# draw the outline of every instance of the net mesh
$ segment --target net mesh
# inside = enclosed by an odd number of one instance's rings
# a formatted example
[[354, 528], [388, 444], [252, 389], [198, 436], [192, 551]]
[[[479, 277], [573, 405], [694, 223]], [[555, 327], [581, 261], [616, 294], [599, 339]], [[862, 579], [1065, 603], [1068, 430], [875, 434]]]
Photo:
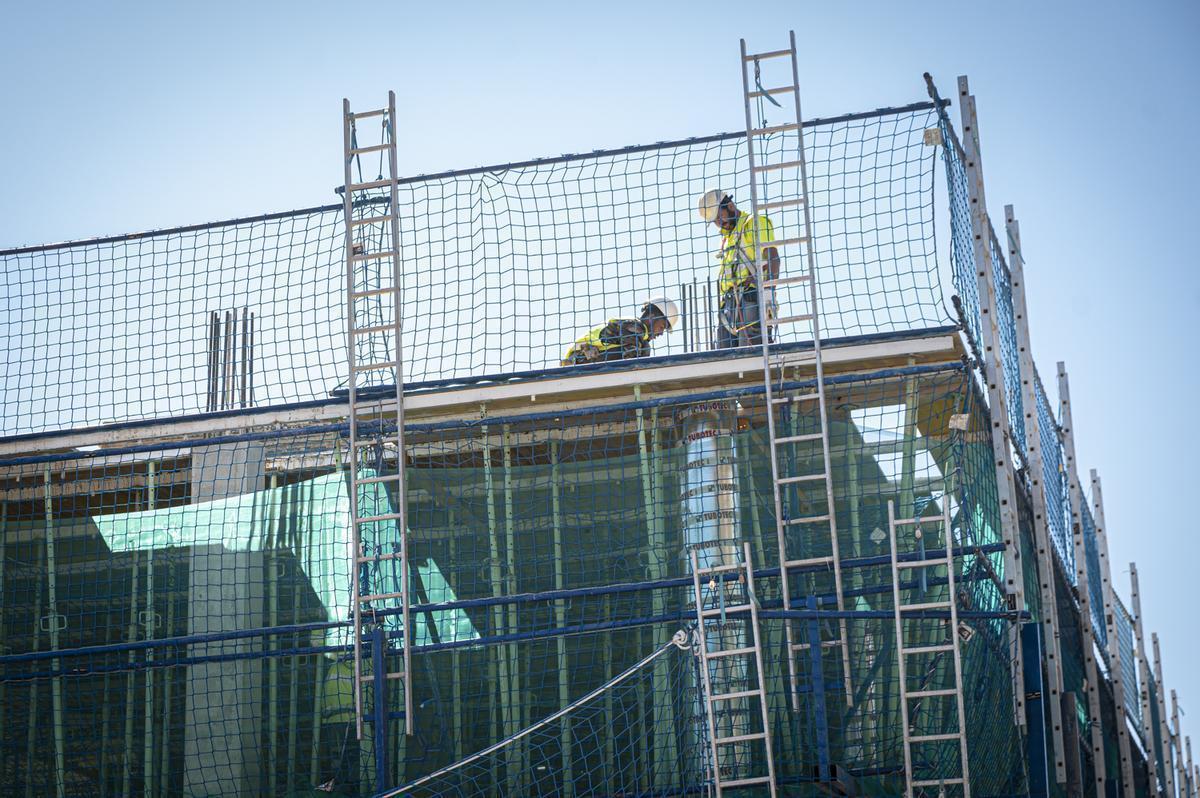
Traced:
[[[0, 339], [9, 353], [2, 388], [5, 434], [11, 435], [138, 419], [171, 417], [231, 407], [272, 405], [324, 398], [343, 386], [345, 355], [345, 254], [341, 204], [287, 213], [118, 238], [0, 251], [8, 309], [0, 324]], [[417, 383], [553, 368], [578, 336], [611, 318], [636, 317], [647, 297], [665, 296], [682, 304], [682, 327], [655, 343], [655, 354], [676, 354], [710, 347], [719, 300], [714, 283], [719, 234], [696, 214], [697, 197], [715, 186], [730, 192], [744, 209], [749, 207], [745, 135], [725, 134], [704, 139], [401, 180], [399, 191], [407, 380]], [[857, 336], [945, 324], [933, 234], [933, 169], [937, 150], [921, 143], [933, 113], [927, 103], [909, 110], [807, 124], [806, 141], [824, 332], [829, 337]], [[778, 239], [803, 235], [801, 212], [794, 207], [770, 212]], [[782, 176], [765, 179], [762, 200], [797, 192]], [[774, 134], [764, 145], [770, 153], [796, 150], [797, 133]], [[780, 308], [803, 302], [804, 290], [779, 289]], [[365, 283], [379, 282], [377, 261], [360, 268]], [[361, 200], [385, 214], [384, 198]], [[371, 252], [368, 234], [360, 230], [358, 240]]]
[[[385, 756], [384, 786], [406, 784], [480, 752], [568, 706], [568, 714], [436, 780], [448, 794], [560, 794], [569, 783], [578, 794], [688, 791], [708, 782], [695, 656], [675, 649], [575, 707], [571, 705], [664, 646], [690, 616], [686, 546], [709, 529], [685, 498], [700, 477], [687, 434], [714, 406], [700, 397], [676, 397], [534, 415], [412, 424], [407, 427], [416, 735], [406, 738], [397, 719], [378, 737], [368, 721], [362, 741], [354, 733], [345, 427], [257, 431], [235, 439], [168, 440], [125, 454], [51, 456], [4, 464], [3, 629], [7, 648], [0, 661], [6, 709], [0, 752], [13, 781], [43, 795], [61, 778], [78, 794], [293, 794], [322, 786], [346, 794], [367, 794], [381, 785], [375, 766]], [[886, 565], [886, 501], [931, 516], [950, 509], [963, 621], [972, 636], [962, 647], [968, 740], [979, 754], [970, 767], [977, 794], [1012, 794], [1024, 780], [1018, 729], [995, 718], [1012, 712], [1008, 616], [992, 574], [1003, 569], [986, 419], [969, 374], [952, 365], [829, 379], [839, 536], [848, 582], [852, 701], [847, 700], [840, 652], [829, 648], [799, 662], [801, 712], [793, 712], [783, 624], [822, 640], [835, 627], [832, 574], [816, 568], [793, 583], [793, 607], [817, 606], [803, 619], [783, 618], [762, 388], [745, 387], [721, 408], [739, 536], [751, 544], [763, 610], [764, 677], [779, 779], [796, 795], [819, 795], [818, 766], [842, 767], [885, 794], [902, 789], [903, 758], [890, 567]], [[372, 608], [365, 646], [379, 627], [387, 670], [399, 668], [398, 606], [381, 602]], [[914, 723], [932, 732], [953, 719], [938, 699], [914, 708]], [[399, 577], [390, 566], [373, 563], [358, 575], [368, 590], [396, 589]], [[903, 587], [912, 595], [942, 596], [946, 574], [932, 567]], [[910, 671], [911, 688], [947, 677], [944, 655]], [[957, 765], [944, 750], [922, 753], [926, 773], [949, 772]], [[828, 550], [828, 532], [796, 534], [796, 550]], [[392, 686], [378, 706], [393, 718], [404, 708], [402, 691]], [[396, 494], [378, 487], [372, 512], [395, 508]], [[762, 751], [741, 753], [728, 767], [760, 766]], [[390, 474], [396, 456], [384, 450], [371, 473]], [[369, 684], [363, 691], [364, 714], [374, 718], [376, 694]], [[367, 537], [385, 554], [395, 528]], [[918, 635], [948, 634], [944, 620], [933, 620]], [[973, 419], [965, 432], [948, 428], [957, 412]], [[817, 494], [798, 490], [791, 502], [813, 502]], [[815, 423], [812, 415], [796, 414], [796, 429]]]

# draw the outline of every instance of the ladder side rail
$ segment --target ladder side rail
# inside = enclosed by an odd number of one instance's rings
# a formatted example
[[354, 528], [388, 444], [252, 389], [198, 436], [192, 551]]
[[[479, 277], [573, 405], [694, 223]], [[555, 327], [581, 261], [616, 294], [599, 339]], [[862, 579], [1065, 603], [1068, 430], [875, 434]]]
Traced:
[[1166, 796], [1176, 796], [1174, 781], [1175, 777], [1172, 760], [1173, 756], [1173, 743], [1166, 712], [1165, 693], [1165, 683], [1163, 679], [1158, 638], [1157, 633], [1152, 632], [1151, 636], [1154, 661], [1154, 675], [1160, 726], [1161, 744], [1163, 755], [1163, 778]]
[[1175, 688], [1170, 690], [1171, 702], [1172, 747], [1174, 760], [1176, 784], [1179, 796], [1185, 796], [1188, 792], [1188, 779], [1184, 763], [1178, 701]]
[[[830, 537], [837, 606], [839, 613], [844, 613], [845, 606], [832, 475], [832, 469], [821, 340], [820, 310], [816, 268], [807, 165], [798, 75], [795, 34], [793, 29], [789, 34], [793, 83], [793, 92], [798, 141], [803, 209], [806, 264], [808, 272], [809, 308], [811, 319], [822, 446]], [[853, 706], [853, 694], [850, 666], [848, 624], [844, 614], [838, 619], [841, 639], [843, 671], [847, 705]], [[764, 329], [764, 344], [768, 340]]]
[[361, 609], [358, 559], [361, 555], [361, 537], [358, 522], [357, 471], [358, 467], [356, 373], [356, 357], [354, 336], [355, 318], [353, 240], [352, 220], [353, 216], [352, 183], [352, 118], [349, 100], [343, 98], [344, 172], [343, 208], [344, 212], [347, 301], [347, 333], [349, 442], [351, 539], [350, 563], [354, 664], [354, 678], [356, 737], [361, 741], [363, 732], [361, 686], [362, 682]]
[[1057, 770], [1059, 763], [1065, 768], [1061, 698], [1063, 683], [1055, 579], [1054, 553], [1050, 543], [1044, 477], [1044, 462], [1041, 444], [1041, 429], [1036, 390], [1036, 370], [1032, 356], [1023, 270], [1024, 263], [1019, 227], [1011, 205], [1006, 205], [1005, 210], [1017, 345], [1020, 359], [1020, 375], [1026, 444], [1027, 469], [1033, 512], [1033, 528], [1036, 551], [1036, 569], [1039, 583], [1042, 614], [1043, 645], [1047, 663], [1052, 730], [1052, 741]]
[[964, 798], [970, 798], [970, 785], [969, 762], [963, 690], [963, 674], [960, 641], [958, 633], [958, 617], [953, 540], [949, 503], [943, 499], [942, 528], [946, 559], [951, 629], [952, 652], [955, 677], [955, 696], [960, 738], [960, 756]]
[[722, 795], [715, 720], [713, 714], [713, 696], [707, 652], [707, 634], [704, 622], [704, 605], [702, 593], [698, 555], [694, 547], [689, 553], [691, 560], [696, 611], [699, 656], [705, 707], [705, 713], [709, 736], [710, 764], [717, 798]]
[[1082, 643], [1087, 684], [1087, 695], [1094, 776], [1098, 795], [1105, 795], [1106, 767], [1104, 752], [1102, 716], [1100, 708], [1098, 673], [1095, 655], [1095, 641], [1084, 527], [1083, 523], [1084, 501], [1077, 470], [1070, 401], [1069, 382], [1064, 363], [1058, 362], [1058, 377], [1062, 432], [1071, 507]]
[[[786, 564], [788, 560], [786, 530], [780, 484], [779, 456], [775, 442], [777, 435], [774, 411], [774, 395], [771, 371], [769, 338], [764, 322], [761, 304], [762, 296], [760, 291], [760, 326], [762, 330], [761, 343], [765, 389], [764, 401], [768, 427], [768, 444], [776, 525], [776, 534], [780, 568], [780, 590], [785, 612], [791, 609], [791, 595], [789, 574]], [[741, 38], [740, 43], [745, 119], [747, 134], [747, 152], [749, 168], [752, 213], [756, 213], [758, 208], [754, 136], [749, 133], [752, 126], [746, 40]], [[799, 711], [799, 676], [794, 658], [795, 634], [792, 622], [788, 620], [784, 624], [791, 699], [793, 711]], [[761, 265], [756, 276], [761, 282]]]
[[1150, 700], [1151, 673], [1148, 659], [1146, 655], [1142, 623], [1139, 585], [1136, 564], [1130, 562], [1131, 600], [1133, 611], [1133, 623], [1139, 674], [1139, 695], [1142, 712], [1142, 726], [1143, 738], [1147, 752], [1146, 761], [1150, 789], [1152, 794], [1160, 794], [1157, 767], [1156, 745], [1155, 741], [1157, 734], [1153, 727]]
[[907, 683], [904, 647], [903, 623], [901, 613], [900, 572], [897, 553], [896, 525], [894, 501], [888, 500], [888, 513], [889, 536], [896, 636], [896, 651], [897, 657], [903, 740], [904, 768], [906, 787], [905, 793], [908, 798], [913, 798], [913, 777], [907, 690]]
[[402, 686], [404, 691], [405, 733], [411, 736], [414, 732], [414, 722], [411, 660], [413, 639], [411, 622], [410, 569], [408, 541], [409, 535], [407, 520], [406, 466], [404, 389], [405, 385], [402, 334], [403, 329], [402, 272], [400, 253], [398, 194], [398, 169], [395, 91], [389, 91], [387, 146], [390, 174], [390, 217], [393, 279], [394, 321], [395, 326], [394, 343], [397, 465], [397, 508], [400, 542], [402, 629]]
[[1101, 568], [1107, 636], [1107, 644], [1110, 666], [1109, 673], [1114, 695], [1117, 723], [1118, 744], [1121, 767], [1122, 787], [1121, 794], [1126, 798], [1134, 798], [1135, 786], [1131, 745], [1126, 720], [1124, 677], [1120, 651], [1120, 643], [1116, 622], [1116, 612], [1107, 541], [1107, 529], [1104, 517], [1101, 480], [1096, 470], [1092, 469], [1090, 473], [1092, 487], [1093, 509]]
[[754, 586], [754, 574], [751, 556], [751, 546], [749, 542], [743, 542], [743, 550], [747, 597], [750, 605], [751, 625], [761, 717], [763, 728], [765, 753], [769, 782], [769, 790], [771, 798], [776, 798], [777, 786], [769, 718], [760, 633], [757, 596]]
[[[1010, 436], [1004, 384], [1005, 377], [999, 351], [999, 335], [993, 310], [996, 306], [990, 246], [990, 227], [983, 182], [975, 104], [966, 76], [959, 76], [958, 84], [973, 240], [973, 250], [981, 318], [981, 343], [986, 361], [984, 365], [991, 417], [991, 436], [998, 495], [1005, 564], [1005, 588], [1011, 610], [1023, 610], [1024, 605], [1014, 478], [1010, 454]], [[1011, 651], [1014, 725], [1025, 726], [1022, 658], [1020, 654], [1020, 637], [1014, 624], [1010, 631], [1009, 647]], [[1055, 768], [1059, 783], [1066, 781], [1065, 767]]]

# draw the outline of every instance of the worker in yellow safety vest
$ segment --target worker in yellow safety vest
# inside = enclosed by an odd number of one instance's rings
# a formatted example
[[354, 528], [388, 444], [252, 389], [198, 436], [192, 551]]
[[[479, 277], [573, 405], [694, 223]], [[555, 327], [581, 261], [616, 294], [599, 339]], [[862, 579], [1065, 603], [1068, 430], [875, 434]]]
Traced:
[[716, 254], [719, 264], [717, 277], [719, 302], [719, 315], [716, 333], [716, 348], [721, 349], [762, 344], [762, 328], [761, 317], [774, 315], [770, 290], [760, 290], [760, 269], [765, 268], [765, 279], [778, 279], [780, 263], [777, 247], [766, 246], [775, 239], [772, 221], [765, 215], [754, 216], [737, 208], [730, 194], [715, 188], [705, 193], [699, 200], [699, 213], [704, 220], [715, 225], [722, 233], [721, 248]]
[[561, 361], [563, 366], [575, 365], [648, 356], [651, 349], [651, 341], [678, 325], [679, 310], [673, 301], [662, 297], [649, 300], [643, 305], [639, 319], [613, 319], [581, 336], [568, 350]]

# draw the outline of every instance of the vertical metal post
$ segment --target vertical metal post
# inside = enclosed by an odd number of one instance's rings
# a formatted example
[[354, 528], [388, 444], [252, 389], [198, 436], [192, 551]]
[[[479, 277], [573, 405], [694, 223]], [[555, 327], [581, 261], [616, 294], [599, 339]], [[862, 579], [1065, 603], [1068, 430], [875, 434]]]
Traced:
[[1067, 798], [1084, 798], [1082, 779], [1082, 766], [1079, 747], [1080, 733], [1076, 711], [1077, 699], [1074, 692], [1067, 692], [1063, 694], [1064, 709], [1063, 713], [1064, 723], [1064, 740], [1066, 747], [1067, 777], [1065, 784]]
[[[552, 513], [555, 590], [564, 590], [566, 583], [564, 569], [565, 555], [562, 534], [561, 499], [561, 472], [559, 462], [559, 441], [551, 439], [549, 443], [551, 470], [550, 482]], [[558, 672], [558, 703], [561, 708], [570, 704], [570, 671], [566, 638], [561, 631], [566, 625], [566, 603], [560, 599], [555, 602], [555, 622], [560, 633], [555, 637]], [[559, 723], [562, 784], [561, 794], [567, 798], [574, 794], [574, 783], [571, 721], [569, 714], [562, 717]], [[644, 450], [644, 431], [640, 430], [643, 441]], [[639, 408], [639, 425], [641, 419]]]
[[[59, 647], [59, 617], [57, 605], [56, 555], [51, 486], [51, 469], [49, 463], [44, 467], [46, 555], [47, 577], [48, 627], [50, 650], [57, 651]], [[65, 795], [65, 731], [63, 723], [63, 703], [61, 678], [55, 675], [51, 681], [56, 795], [61, 798]], [[50, 661], [52, 669], [56, 674], [60, 668], [60, 660], [56, 657]]]
[[[299, 670], [300, 656], [293, 653], [290, 657], [290, 669], [288, 715], [288, 742], [286, 774], [286, 789], [289, 795], [293, 793], [296, 783], [296, 762], [298, 743], [298, 730]], [[300, 622], [300, 599], [301, 593], [298, 587], [299, 578], [296, 570], [302, 560], [303, 551], [305, 547], [301, 532], [297, 531], [296, 537], [292, 542], [293, 555], [291, 588], [292, 604], [291, 623], [297, 626]], [[293, 636], [293, 646], [300, 646], [300, 634]], [[282, 515], [283, 503], [281, 495], [280, 503]]]
[[[5, 593], [5, 570], [8, 512], [8, 503], [0, 500], [0, 641], [6, 640], [5, 615], [3, 608], [9, 606]], [[0, 680], [0, 730], [6, 729], [6, 682]], [[5, 769], [8, 750], [6, 746], [0, 744], [0, 773], [10, 772]], [[101, 766], [103, 767], [104, 759], [102, 742], [101, 755]], [[107, 675], [104, 675], [104, 683], [107, 687]], [[6, 647], [1, 647], [4, 653], [8, 653]], [[103, 709], [107, 712], [107, 701]], [[7, 666], [3, 666], [2, 670], [7, 671]], [[102, 734], [102, 741], [106, 737]]]
[[[33, 775], [38, 713], [38, 696], [40, 680], [34, 679], [29, 682], [30, 689], [25, 754], [25, 798], [33, 798], [33, 787], [35, 779]], [[40, 650], [40, 638], [43, 592], [39, 583], [35, 586], [34, 609], [32, 616], [32, 635], [31, 651], [35, 653]], [[44, 560], [44, 549], [36, 546], [36, 538], [34, 538], [36, 557], [33, 573], [37, 574]], [[126, 700], [128, 704], [129, 694], [133, 691], [131, 687], [127, 691]], [[128, 795], [127, 788], [121, 795]], [[129, 766], [126, 759], [126, 773]]]
[[[1010, 461], [1011, 447], [1003, 364], [1000, 354], [1000, 337], [994, 311], [996, 306], [994, 272], [990, 249], [990, 221], [986, 206], [975, 101], [970, 93], [966, 76], [959, 76], [958, 85], [972, 229], [974, 260], [979, 299], [984, 375], [988, 390], [993, 457], [998, 494], [1002, 537], [1004, 543], [1005, 585], [1010, 610], [1024, 610], [1023, 579], [1013, 466]], [[1024, 725], [1023, 667], [1019, 649], [1020, 642], [1017, 624], [1010, 624], [1013, 670], [1014, 724]], [[1055, 767], [1059, 783], [1065, 779], [1065, 771]]]
[[1160, 792], [1157, 782], [1157, 761], [1155, 753], [1155, 741], [1156, 733], [1153, 727], [1150, 695], [1151, 672], [1145, 650], [1139, 588], [1136, 565], [1130, 562], [1131, 598], [1133, 613], [1133, 624], [1139, 669], [1139, 691], [1142, 711], [1143, 741], [1148, 752], [1146, 763], [1151, 794], [1156, 796]]
[[1182, 797], [1188, 795], [1188, 776], [1185, 770], [1182, 747], [1182, 740], [1179, 716], [1179, 710], [1176, 692], [1173, 688], [1170, 692], [1171, 698], [1171, 728], [1172, 746], [1176, 777], [1177, 794]]
[[1090, 476], [1092, 488], [1093, 516], [1095, 522], [1104, 600], [1104, 615], [1106, 622], [1108, 656], [1110, 665], [1109, 674], [1114, 696], [1117, 735], [1121, 769], [1122, 787], [1120, 794], [1125, 798], [1134, 798], [1136, 786], [1130, 742], [1126, 722], [1127, 710], [1125, 704], [1124, 674], [1122, 669], [1118, 630], [1116, 623], [1116, 611], [1107, 541], [1107, 530], [1104, 513], [1101, 481], [1095, 469], [1091, 469]]
[[376, 791], [381, 793], [388, 788], [388, 750], [386, 741], [389, 711], [387, 701], [387, 671], [385, 659], [386, 630], [382, 624], [375, 624], [372, 630], [372, 658], [373, 730]]
[[[503, 491], [505, 516], [505, 595], [512, 596], [518, 593], [516, 540], [513, 495], [513, 471], [510, 427], [506, 424], [502, 428]], [[522, 695], [520, 665], [520, 651], [518, 642], [509, 642], [505, 647], [509, 661], [509, 676], [511, 683], [507, 685], [514, 703], [510, 710], [506, 736], [515, 734], [525, 726], [524, 715], [526, 705]], [[509, 746], [512, 767], [509, 772], [509, 778], [514, 779], [522, 766], [526, 747], [523, 739]], [[517, 605], [511, 602], [507, 605], [505, 630], [508, 635], [519, 632]]]
[[1020, 363], [1020, 378], [1026, 448], [1027, 469], [1033, 513], [1033, 535], [1036, 552], [1036, 570], [1039, 582], [1041, 611], [1041, 640], [1048, 677], [1046, 688], [1051, 717], [1051, 734], [1056, 773], [1063, 772], [1065, 767], [1061, 712], [1063, 680], [1055, 583], [1054, 553], [1050, 543], [1047, 506], [1044, 480], [1045, 470], [1041, 441], [1041, 430], [1036, 388], [1036, 370], [1032, 356], [1023, 270], [1024, 263], [1019, 227], [1012, 205], [1006, 205], [1005, 210], [1016, 339]]
[[[147, 798], [152, 798], [155, 786], [154, 771], [155, 738], [153, 721], [154, 695], [154, 670], [150, 665], [154, 657], [154, 650], [148, 647], [145, 659], [147, 666], [145, 675], [143, 717], [143, 795]], [[149, 548], [146, 553], [147, 557], [145, 605], [144, 618], [145, 640], [152, 640], [155, 636], [155, 609], [153, 548]], [[147, 462], [147, 509], [151, 511], [156, 509], [155, 461], [151, 460]]]
[[830, 767], [829, 727], [825, 696], [825, 688], [822, 664], [822, 649], [818, 613], [818, 604], [816, 596], [807, 596], [806, 607], [810, 613], [807, 627], [811, 675], [818, 762], [818, 778], [821, 783], [829, 783], [831, 774]]
[[[510, 693], [512, 686], [505, 647], [501, 644], [492, 646], [488, 663], [491, 718], [493, 739], [502, 739], [508, 736]], [[487, 507], [489, 559], [489, 573], [492, 597], [499, 598], [504, 594], [504, 575], [497, 531], [494, 481], [487, 424], [481, 426], [481, 434]], [[493, 605], [491, 615], [492, 635], [500, 635], [505, 633], [505, 616], [503, 606], [498, 603]], [[500, 793], [499, 770], [500, 757], [492, 757], [491, 762], [493, 789]], [[505, 761], [510, 764], [511, 754], [506, 750]]]
[[1030, 798], [1049, 798], [1049, 785], [1043, 699], [1048, 694], [1043, 685], [1039, 640], [1041, 628], [1038, 624], [1028, 623], [1022, 625], [1022, 653], [1026, 659], [1024, 672], [1027, 707], [1026, 761], [1028, 765]]
[[[280, 535], [282, 508], [277, 496], [279, 473], [271, 473], [269, 480], [269, 498], [267, 508], [268, 515], [265, 550], [263, 555], [264, 589], [267, 594], [267, 625], [272, 628], [278, 626], [278, 560], [276, 553], [281, 544]], [[266, 661], [267, 693], [267, 740], [264, 752], [268, 785], [268, 794], [275, 795], [277, 791], [278, 771], [278, 687], [279, 669], [277, 656], [268, 656]], [[272, 636], [267, 644], [279, 648], [281, 641], [279, 636]]]
[[1174, 772], [1172, 765], [1172, 739], [1166, 713], [1165, 690], [1165, 685], [1162, 674], [1160, 653], [1157, 633], [1151, 633], [1154, 662], [1154, 675], [1160, 726], [1159, 730], [1163, 755], [1163, 771], [1162, 775], [1167, 796], [1175, 796]]
[[[638, 434], [639, 458], [639, 469], [642, 485], [642, 503], [645, 516], [646, 566], [645, 578], [650, 578], [650, 561], [658, 555], [652, 546], [653, 530], [657, 522], [657, 512], [654, 500], [652, 468], [646, 430], [644, 409], [639, 406], [635, 412]], [[654, 726], [654, 713], [652, 708], [647, 717], [645, 694], [645, 679], [638, 679], [638, 697], [639, 715], [642, 727], [639, 742], [640, 751], [639, 762], [641, 771], [648, 776], [653, 773], [652, 761], [657, 730], [649, 734], [647, 726]], [[639, 784], [639, 790], [644, 791], [653, 788], [648, 777]], [[640, 403], [642, 397], [640, 386], [634, 385], [634, 400]], [[656, 632], [650, 628], [649, 644], [657, 646]], [[654, 686], [651, 682], [651, 699], [652, 703]], [[639, 648], [642, 642], [639, 631]], [[552, 482], [557, 482], [557, 478], [552, 478]], [[555, 508], [555, 518], [559, 517]]]
[[[163, 707], [161, 731], [161, 747], [159, 773], [161, 792], [168, 795], [171, 788], [170, 778], [172, 771], [170, 767], [172, 696], [172, 668], [164, 669], [163, 682]], [[166, 636], [174, 636], [175, 622], [175, 596], [176, 584], [174, 563], [168, 558], [165, 592], [167, 597]]]
[[1075, 451], [1068, 379], [1064, 364], [1060, 361], [1057, 365], [1060, 402], [1060, 418], [1065, 456], [1064, 468], [1068, 479], [1080, 614], [1080, 624], [1085, 671], [1091, 747], [1097, 795], [1105, 795], [1106, 770], [1104, 752], [1104, 738], [1099, 695], [1099, 676], [1095, 658], [1095, 642], [1083, 514], [1086, 508], [1078, 474]]

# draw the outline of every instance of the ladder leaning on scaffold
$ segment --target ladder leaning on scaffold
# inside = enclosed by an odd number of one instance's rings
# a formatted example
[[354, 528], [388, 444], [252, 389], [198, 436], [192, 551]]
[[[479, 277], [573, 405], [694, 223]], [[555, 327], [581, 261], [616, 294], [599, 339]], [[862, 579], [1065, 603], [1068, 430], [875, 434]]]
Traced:
[[[771, 277], [760, 251], [755, 252], [760, 312], [766, 323], [761, 345], [777, 539], [781, 572], [781, 592], [785, 610], [791, 610], [793, 573], [827, 567], [833, 574], [839, 620], [837, 637], [798, 643], [794, 620], [784, 621], [793, 710], [799, 710], [801, 688], [796, 657], [814, 645], [824, 648], [840, 647], [846, 705], [853, 704], [849, 647], [833, 488], [828, 422], [820, 328], [820, 312], [799, 87], [795, 31], [791, 31], [787, 49], [754, 54], [748, 53], [744, 39], [740, 42], [751, 194], [751, 213], [755, 216], [773, 209], [799, 208], [803, 219], [803, 235], [772, 241], [771, 245], [783, 251], [802, 251], [801, 270]], [[815, 364], [815, 390], [785, 389], [784, 368], [795, 363], [778, 355], [772, 344], [784, 325], [808, 330], [812, 341], [812, 359]], [[785, 513], [784, 494], [795, 486], [823, 483], [826, 512], [790, 517]], [[751, 112], [751, 101], [777, 96], [790, 95], [794, 105], [794, 123], [755, 127]], [[830, 548], [828, 556], [794, 557], [788, 549], [789, 532], [796, 527], [827, 529]], [[779, 286], [806, 285], [806, 314], [769, 317], [767, 310], [772, 304], [768, 299]], [[819, 432], [795, 435], [780, 434], [781, 419], [776, 417], [777, 408], [783, 417], [815, 401], [818, 408]], [[785, 473], [780, 456], [820, 444], [821, 471], [810, 473]], [[763, 88], [758, 78], [760, 61], [785, 57], [791, 60], [791, 85]], [[768, 173], [798, 174], [798, 192], [765, 203], [760, 180]], [[768, 148], [758, 146], [763, 137], [794, 132], [798, 151], [793, 159], [786, 148], [779, 148], [781, 160], [771, 161]], [[752, 64], [756, 73], [753, 88], [749, 71]], [[799, 458], [788, 455], [787, 462], [796, 462]]]
[[[721, 798], [724, 790], [766, 785], [771, 798], [775, 798], [777, 789], [759, 621], [750, 543], [743, 542], [740, 562], [726, 562], [739, 554], [714, 541], [701, 549], [694, 547], [689, 550], [697, 625], [696, 632], [713, 784], [716, 798]], [[748, 768], [758, 757], [753, 756], [752, 746], [761, 745], [764, 773], [736, 772]], [[758, 715], [761, 730], [752, 730], [754, 715]], [[723, 553], [713, 555], [714, 543]], [[749, 640], [739, 631], [743, 627], [748, 631]], [[731, 682], [734, 690], [721, 690]]]
[[[364, 685], [382, 677], [374, 692], [376, 729], [395, 714], [387, 712], [385, 683], [398, 680], [403, 691], [405, 734], [413, 734], [413, 697], [411, 688], [410, 601], [405, 485], [401, 270], [399, 246], [395, 93], [390, 91], [388, 107], [354, 114], [347, 99], [343, 101], [344, 145], [344, 195], [349, 416], [349, 485], [352, 549], [350, 556], [354, 658], [356, 733], [362, 739]], [[398, 671], [387, 671], [388, 635], [377, 614], [387, 602], [400, 602], [402, 668]], [[362, 576], [366, 569], [387, 563], [399, 566], [399, 591], [373, 592]], [[396, 417], [387, 419], [385, 404], [377, 391], [362, 397], [359, 391], [372, 373], [393, 379]], [[374, 491], [385, 482], [395, 484], [395, 512], [379, 512], [378, 508], [364, 508], [362, 489]], [[374, 180], [353, 179], [352, 167], [364, 154], [380, 154], [380, 175]], [[380, 117], [381, 143], [359, 146], [358, 121]], [[389, 448], [395, 451], [396, 473], [369, 473], [365, 460], [373, 451], [380, 462]], [[379, 542], [364, 550], [363, 528], [396, 530], [390, 552]], [[370, 673], [363, 673], [364, 624], [374, 624]]]
[[[970, 780], [963, 693], [962, 663], [957, 605], [956, 577], [949, 500], [944, 497], [941, 516], [896, 519], [894, 501], [888, 500], [888, 516], [897, 658], [907, 798], [928, 794], [930, 788], [937, 788], [939, 796], [962, 794], [962, 798], [970, 798]], [[954, 698], [954, 730], [914, 734], [909, 702], [922, 702]], [[941, 657], [948, 653], [953, 658], [949, 684], [931, 686], [923, 683], [918, 690], [909, 690], [909, 657]], [[902, 575], [916, 569], [922, 576], [917, 587], [927, 584], [926, 569], [945, 569], [946, 598], [903, 604], [903, 592], [914, 588], [902, 587]], [[929, 633], [926, 612], [949, 612], [943, 639], [930, 641], [920, 639]], [[953, 742], [957, 754], [952, 757], [914, 756], [914, 751], [928, 751], [930, 746], [940, 746]], [[900, 529], [908, 530], [915, 542], [914, 551], [920, 558], [912, 558], [907, 551], [901, 561], [898, 542]], [[949, 766], [949, 770], [920, 779], [914, 771], [914, 761], [918, 769], [931, 762]], [[934, 551], [929, 549], [922, 525], [941, 529], [941, 540], [933, 540]], [[923, 679], [946, 671], [926, 666], [922, 671]], [[957, 786], [958, 790], [947, 793], [946, 787]], [[907, 641], [915, 637], [917, 645], [907, 645]], [[939, 713], [925, 712], [932, 717]]]

